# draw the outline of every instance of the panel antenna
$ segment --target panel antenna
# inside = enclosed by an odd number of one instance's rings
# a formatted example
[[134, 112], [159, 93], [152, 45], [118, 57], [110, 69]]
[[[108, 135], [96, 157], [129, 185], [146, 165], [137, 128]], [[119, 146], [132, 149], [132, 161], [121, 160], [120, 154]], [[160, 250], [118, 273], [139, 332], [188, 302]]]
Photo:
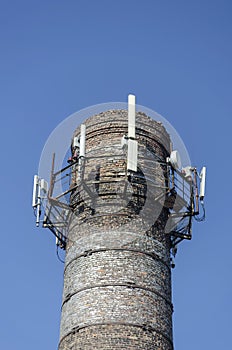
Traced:
[[130, 94], [129, 96], [128, 94], [128, 143], [127, 164], [127, 170], [129, 170], [137, 172], [137, 168], [138, 148], [138, 143], [135, 139], [135, 115], [136, 117], [135, 108], [135, 96]]

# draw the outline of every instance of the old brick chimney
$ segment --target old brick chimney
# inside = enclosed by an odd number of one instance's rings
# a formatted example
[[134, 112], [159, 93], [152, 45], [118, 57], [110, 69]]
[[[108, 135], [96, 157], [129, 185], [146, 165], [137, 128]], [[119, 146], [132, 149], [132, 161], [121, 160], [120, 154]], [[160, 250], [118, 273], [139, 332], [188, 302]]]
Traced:
[[[170, 254], [170, 236], [163, 232], [168, 219], [168, 209], [165, 205], [165, 185], [167, 181], [166, 169], [164, 165], [166, 158], [170, 153], [170, 138], [162, 124], [153, 120], [142, 112], [136, 112], [136, 139], [138, 143], [138, 172], [127, 172], [127, 138], [122, 136], [127, 135], [128, 123], [126, 110], [110, 110], [93, 116], [85, 121], [86, 131], [85, 156], [78, 165], [74, 165], [72, 171], [72, 182], [73, 190], [70, 197], [70, 205], [73, 211], [73, 215], [70, 221], [64, 273], [64, 284], [61, 323], [59, 350], [116, 349], [159, 350], [173, 350], [172, 329], [172, 316]], [[74, 136], [79, 136], [80, 127], [75, 131]]]

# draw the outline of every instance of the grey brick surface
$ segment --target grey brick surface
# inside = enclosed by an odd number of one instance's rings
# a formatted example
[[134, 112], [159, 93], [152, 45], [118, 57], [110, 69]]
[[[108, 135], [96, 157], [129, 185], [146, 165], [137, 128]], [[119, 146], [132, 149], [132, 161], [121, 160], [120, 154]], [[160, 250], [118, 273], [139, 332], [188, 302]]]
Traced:
[[[162, 206], [166, 196], [161, 187], [165, 186], [166, 176], [164, 168], [159, 164], [155, 169], [151, 164], [157, 156], [164, 161], [170, 152], [170, 141], [169, 136], [161, 124], [152, 120], [143, 113], [137, 113], [136, 130], [136, 138], [139, 144], [139, 168], [146, 179], [151, 179], [153, 185], [142, 179], [135, 182], [130, 182], [125, 191], [126, 175], [126, 149], [121, 147], [121, 137], [127, 133], [127, 111], [108, 111], [92, 117], [86, 121], [86, 157], [83, 183], [78, 182], [77, 168], [73, 170], [72, 185], [80, 184], [71, 194], [70, 201], [74, 213], [70, 223], [65, 265], [63, 299], [59, 350], [116, 349], [156, 349], [173, 350], [172, 337], [171, 273], [170, 268], [170, 240], [164, 229], [168, 216], [168, 209]], [[79, 127], [73, 135], [78, 135], [80, 131]]]

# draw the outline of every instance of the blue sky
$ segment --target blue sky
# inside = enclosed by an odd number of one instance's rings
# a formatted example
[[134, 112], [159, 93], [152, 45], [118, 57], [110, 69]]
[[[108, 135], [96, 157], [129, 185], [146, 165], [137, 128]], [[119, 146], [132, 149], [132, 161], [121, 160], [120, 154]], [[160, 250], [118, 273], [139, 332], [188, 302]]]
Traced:
[[232, 238], [230, 222], [231, 214], [231, 197], [230, 180], [231, 168], [232, 52], [231, 40], [232, 34], [232, 3], [226, 0], [166, 1], [149, 0], [139, 1], [126, 0], [109, 1], [50, 0], [44, 1], [0, 0], [0, 75], [1, 157], [2, 161], [1, 182], [1, 229], [2, 245], [0, 302], [1, 306], [0, 329], [0, 348], [8, 350], [55, 349], [58, 345], [63, 265], [56, 259], [54, 237], [44, 229], [36, 229], [31, 206], [32, 177], [37, 171], [39, 159], [44, 143], [54, 128], [66, 117], [82, 108], [95, 104], [113, 101], [126, 101], [128, 93], [136, 93], [138, 103], [154, 110], [164, 116], [178, 131], [188, 149], [193, 165], [208, 167], [207, 196], [206, 200], [207, 220], [202, 225], [194, 222], [192, 242], [183, 242], [179, 248], [173, 275], [174, 329], [175, 350], [230, 349], [231, 317], [232, 309], [231, 250]]

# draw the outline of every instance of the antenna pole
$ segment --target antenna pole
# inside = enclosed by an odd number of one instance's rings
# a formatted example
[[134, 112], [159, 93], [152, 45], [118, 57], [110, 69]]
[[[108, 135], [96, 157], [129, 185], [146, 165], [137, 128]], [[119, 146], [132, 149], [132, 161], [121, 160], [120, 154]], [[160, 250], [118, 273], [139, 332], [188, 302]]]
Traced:
[[39, 180], [38, 189], [38, 201], [36, 209], [36, 226], [38, 227], [40, 222], [41, 208], [41, 191], [40, 182]]
[[50, 184], [48, 194], [48, 199], [52, 197], [53, 190], [54, 186], [54, 175], [55, 159], [55, 153], [53, 153], [52, 158], [52, 164], [50, 178]]
[[196, 204], [196, 208], [195, 209], [197, 215], [199, 212], [199, 196], [197, 182], [197, 171], [195, 167], [194, 170], [194, 180], [195, 194]]
[[81, 180], [83, 175], [83, 169], [85, 157], [85, 150], [86, 132], [86, 126], [83, 124], [81, 124], [80, 144], [79, 162], [78, 163], [78, 180]]

